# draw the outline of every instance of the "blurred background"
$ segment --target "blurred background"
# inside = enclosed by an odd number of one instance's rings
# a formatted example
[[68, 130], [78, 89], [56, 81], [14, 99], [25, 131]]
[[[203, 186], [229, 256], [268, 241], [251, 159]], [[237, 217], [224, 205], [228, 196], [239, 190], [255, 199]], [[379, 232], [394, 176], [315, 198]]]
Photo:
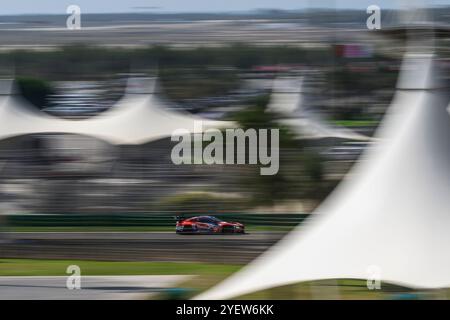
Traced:
[[[392, 99], [408, 32], [421, 32], [423, 25], [404, 25], [400, 17], [404, 11], [399, 2], [380, 1], [382, 30], [367, 30], [366, 1], [327, 1], [319, 2], [266, 1], [262, 3], [231, 1], [227, 6], [200, 1], [188, 6], [181, 1], [168, 1], [160, 4], [131, 0], [106, 7], [80, 0], [81, 30], [67, 30], [64, 1], [44, 1], [38, 7], [30, 1], [18, 1], [2, 6], [0, 13], [0, 78], [14, 80], [18, 94], [37, 114], [80, 122], [105, 117], [124, 96], [129, 79], [158, 78], [158, 90], [154, 93], [168, 110], [215, 120], [235, 121], [241, 128], [280, 128], [280, 170], [276, 176], [262, 176], [256, 165], [174, 165], [169, 156], [174, 145], [169, 136], [136, 145], [115, 145], [97, 137], [59, 132], [8, 136], [0, 141], [0, 198], [1, 212], [0, 275], [65, 275], [65, 265], [76, 260], [90, 274], [197, 274], [196, 280], [186, 279], [178, 286], [155, 292], [142, 290], [146, 297], [169, 298], [186, 297], [211, 285], [253, 259], [297, 225], [307, 220], [309, 215], [341, 181], [365, 149], [376, 144], [372, 136]], [[336, 295], [337, 282], [280, 289], [254, 296], [264, 298], [346, 298], [421, 297], [407, 289], [393, 286], [376, 293], [367, 292], [361, 283], [353, 281], [342, 285], [347, 288]], [[244, 222], [249, 234], [242, 236], [221, 236], [181, 237], [175, 234], [175, 216], [212, 215], [224, 220]], [[427, 1], [427, 19], [437, 25], [435, 45], [445, 77], [449, 77], [450, 59], [448, 28], [450, 4], [445, 1]], [[0, 298], [8, 297], [8, 292], [1, 291]], [[432, 292], [426, 297], [443, 294]]]

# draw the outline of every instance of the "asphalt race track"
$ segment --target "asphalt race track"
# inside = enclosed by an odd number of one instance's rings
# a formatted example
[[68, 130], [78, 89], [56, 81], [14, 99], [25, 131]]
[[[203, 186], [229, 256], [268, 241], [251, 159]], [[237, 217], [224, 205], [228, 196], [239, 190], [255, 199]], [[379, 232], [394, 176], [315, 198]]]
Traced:
[[40, 299], [62, 300], [67, 299], [82, 299], [86, 300], [101, 299], [145, 299], [149, 298], [153, 295], [174, 287], [179, 283], [187, 280], [191, 276], [175, 275], [160, 275], [156, 276], [82, 276], [80, 282], [81, 288], [70, 290], [67, 287], [67, 277], [63, 276], [0, 277], [0, 300], [17, 299], [23, 300]]
[[253, 259], [279, 240], [286, 233], [272, 232], [257, 232], [248, 234], [212, 235], [179, 235], [171, 232], [25, 232], [3, 233], [3, 241], [0, 245], [0, 258], [71, 259], [105, 260], [120, 261], [172, 261], [195, 262], [235, 263], [247, 263]]

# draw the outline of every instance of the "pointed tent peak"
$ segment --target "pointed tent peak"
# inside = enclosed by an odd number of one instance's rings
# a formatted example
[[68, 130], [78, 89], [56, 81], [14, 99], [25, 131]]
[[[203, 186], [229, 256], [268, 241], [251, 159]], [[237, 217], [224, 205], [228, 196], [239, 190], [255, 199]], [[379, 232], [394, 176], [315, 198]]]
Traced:
[[443, 84], [442, 78], [436, 68], [436, 58], [434, 54], [430, 53], [407, 53], [403, 60], [397, 84], [397, 89], [402, 90], [425, 90], [442, 88]]
[[157, 82], [158, 82], [156, 77], [139, 77], [135, 76], [134, 77], [130, 77], [127, 81], [126, 94], [152, 94], [156, 93], [157, 87]]
[[14, 95], [18, 93], [17, 85], [16, 84], [14, 79], [0, 79], [0, 95]]
[[424, 24], [432, 22], [432, 16], [427, 7], [425, 1], [421, 0], [409, 0], [409, 1], [402, 3], [402, 9], [397, 11], [397, 14], [399, 22], [404, 25], [419, 24]]
[[292, 113], [301, 109], [302, 99], [302, 95], [303, 77], [280, 77], [275, 79], [273, 83], [271, 96], [270, 101], [265, 111], [274, 112], [283, 115], [292, 115]]
[[298, 77], [293, 76], [287, 77], [289, 76], [285, 76], [283, 77], [278, 77], [273, 81], [272, 92], [273, 93], [290, 93], [295, 94], [302, 93], [303, 77], [301, 76], [296, 76]]
[[389, 26], [380, 30], [379, 30], [381, 34], [397, 38], [405, 39], [422, 38], [419, 40], [425, 43], [432, 44], [435, 36], [443, 36], [445, 37], [449, 30], [447, 25], [438, 23], [433, 18], [433, 14], [427, 6], [426, 1], [420, 0], [421, 1], [411, 0], [409, 1], [404, 1], [400, 7], [390, 17], [391, 22]]

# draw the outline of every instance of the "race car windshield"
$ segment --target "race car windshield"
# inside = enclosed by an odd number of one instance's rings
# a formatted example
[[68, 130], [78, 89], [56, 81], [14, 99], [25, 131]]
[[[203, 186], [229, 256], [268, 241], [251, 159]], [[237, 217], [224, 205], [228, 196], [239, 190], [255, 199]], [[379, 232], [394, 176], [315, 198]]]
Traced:
[[220, 222], [222, 222], [218, 219], [214, 217], [206, 216], [201, 218], [200, 217], [199, 221], [205, 223], [211, 223], [216, 224]]

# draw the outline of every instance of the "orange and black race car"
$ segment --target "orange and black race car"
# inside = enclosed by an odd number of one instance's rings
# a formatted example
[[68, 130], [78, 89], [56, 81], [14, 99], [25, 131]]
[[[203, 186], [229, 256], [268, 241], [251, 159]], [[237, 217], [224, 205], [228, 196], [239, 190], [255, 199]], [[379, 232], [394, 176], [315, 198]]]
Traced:
[[198, 216], [188, 218], [176, 217], [177, 221], [176, 228], [176, 233], [183, 234], [191, 234], [206, 233], [210, 234], [221, 233], [245, 233], [245, 227], [243, 224], [236, 222], [230, 222], [222, 221], [212, 216]]

